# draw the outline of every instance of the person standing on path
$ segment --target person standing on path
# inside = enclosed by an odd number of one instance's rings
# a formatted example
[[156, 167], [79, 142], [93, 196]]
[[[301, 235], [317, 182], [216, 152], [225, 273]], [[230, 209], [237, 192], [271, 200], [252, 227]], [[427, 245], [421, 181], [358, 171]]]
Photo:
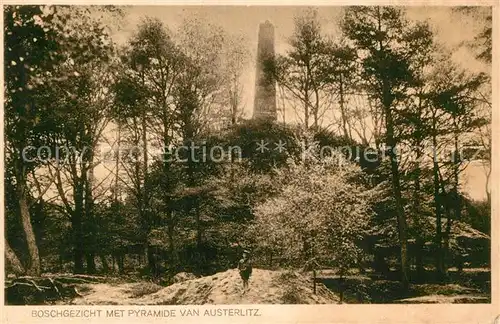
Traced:
[[245, 293], [248, 288], [248, 281], [251, 275], [252, 271], [252, 266], [250, 260], [250, 254], [248, 250], [244, 250], [243, 252], [243, 256], [240, 260], [238, 264], [238, 269], [241, 277], [243, 281], [243, 293]]

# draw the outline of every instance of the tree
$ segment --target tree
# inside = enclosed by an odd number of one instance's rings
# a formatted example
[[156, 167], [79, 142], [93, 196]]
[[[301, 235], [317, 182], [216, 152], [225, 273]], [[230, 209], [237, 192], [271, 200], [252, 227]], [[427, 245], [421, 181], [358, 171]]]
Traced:
[[341, 124], [344, 137], [353, 139], [350, 124], [350, 117], [347, 110], [347, 98], [349, 93], [354, 87], [358, 70], [357, 61], [357, 53], [355, 49], [349, 46], [345, 42], [341, 42], [338, 44], [331, 44], [329, 49], [326, 51], [329, 51], [329, 65], [326, 69], [324, 78], [328, 84], [331, 84], [331, 90], [338, 95], [338, 101], [341, 117]]
[[468, 17], [475, 20], [477, 22], [481, 22], [483, 25], [479, 27], [479, 30], [473, 41], [468, 43], [468, 46], [476, 51], [476, 58], [490, 64], [492, 63], [492, 7], [470, 6], [461, 6], [454, 9], [454, 12]]
[[[28, 178], [40, 165], [40, 161], [33, 150], [26, 150], [30, 148], [37, 148], [46, 143], [46, 135], [53, 131], [53, 125], [42, 120], [47, 111], [39, 102], [36, 90], [40, 87], [39, 78], [46, 71], [50, 71], [59, 61], [57, 37], [57, 30], [53, 24], [55, 13], [47, 11], [45, 7], [33, 6], [4, 6], [5, 30], [5, 46], [6, 50], [4, 55], [5, 83], [5, 132], [6, 170], [10, 170], [6, 175], [6, 182], [12, 182], [17, 196], [17, 202], [30, 258], [25, 270], [31, 275], [40, 274], [41, 268], [38, 249], [29, 211], [30, 197], [30, 188], [28, 184]], [[20, 271], [19, 264], [14, 253], [7, 253], [16, 268]], [[10, 248], [6, 252], [13, 252]]]
[[358, 245], [369, 223], [372, 213], [369, 205], [371, 193], [354, 179], [360, 176], [361, 170], [345, 159], [341, 153], [334, 152], [329, 159], [319, 159], [313, 155], [308, 155], [305, 162], [297, 164], [293, 163], [287, 168], [278, 169], [273, 181], [277, 189], [277, 193], [255, 207], [255, 219], [253, 231], [257, 234], [256, 244], [259, 249], [268, 250], [282, 257], [282, 265], [301, 267], [314, 263], [323, 266], [332, 266], [337, 268], [341, 276], [345, 275], [350, 267], [356, 264], [360, 257], [361, 251]]
[[427, 50], [432, 42], [432, 35], [429, 30], [418, 25], [413, 26], [406, 21], [402, 10], [392, 7], [353, 7], [347, 9], [342, 24], [342, 28], [347, 38], [353, 42], [360, 53], [362, 68], [362, 77], [366, 82], [367, 91], [382, 109], [385, 122], [385, 145], [390, 157], [392, 185], [397, 214], [400, 249], [401, 273], [401, 280], [404, 286], [408, 288], [407, 222], [403, 204], [400, 173], [397, 154], [398, 136], [395, 121], [398, 111], [398, 106], [407, 95], [406, 91], [415, 81], [412, 63], [413, 59], [417, 54]]
[[[169, 30], [157, 19], [146, 18], [138, 28], [137, 32], [131, 39], [122, 58], [123, 69], [116, 87], [118, 109], [116, 121], [124, 129], [126, 140], [136, 151], [131, 153], [136, 158], [123, 160], [123, 166], [130, 181], [123, 180], [131, 194], [135, 197], [136, 207], [141, 217], [141, 237], [148, 259], [148, 267], [151, 275], [158, 276], [159, 272], [154, 253], [155, 248], [150, 244], [149, 238], [154, 220], [154, 216], [150, 207], [152, 197], [151, 186], [153, 182], [149, 180], [151, 153], [150, 148], [155, 145], [164, 152], [160, 157], [164, 171], [163, 176], [169, 178], [169, 166], [167, 149], [175, 139], [174, 129], [177, 120], [176, 115], [174, 97], [175, 88], [185, 68], [185, 62], [183, 54], [175, 43]], [[141, 146], [142, 156], [136, 150]]]
[[[142, 149], [142, 155], [138, 157], [138, 152], [127, 154], [121, 165], [126, 174], [125, 179], [120, 179], [134, 198], [137, 210], [141, 216], [141, 239], [148, 254], [148, 268], [154, 276], [159, 275], [158, 255], [163, 247], [168, 251], [171, 271], [175, 271], [177, 254], [174, 248], [175, 228], [181, 218], [188, 227], [190, 217], [179, 217], [185, 213], [192, 217], [195, 225], [197, 248], [201, 254], [204, 223], [201, 217], [204, 206], [200, 205], [207, 198], [205, 184], [206, 177], [211, 175], [214, 170], [212, 163], [197, 163], [202, 150], [185, 152], [184, 148], [199, 148], [207, 143], [211, 127], [223, 120], [236, 120], [240, 108], [239, 95], [241, 88], [239, 81], [245, 52], [241, 39], [227, 35], [218, 26], [207, 24], [194, 18], [184, 21], [178, 31], [173, 32], [157, 19], [145, 18], [122, 55], [122, 70], [115, 88], [117, 102], [116, 120], [121, 126], [123, 142]], [[163, 227], [166, 231], [166, 243], [156, 235]], [[151, 148], [161, 148], [162, 154], [151, 153]], [[182, 156], [170, 154], [181, 151]], [[162, 194], [155, 194], [156, 189], [160, 190]]]
[[315, 10], [307, 10], [304, 14], [294, 17], [294, 32], [289, 41], [291, 48], [285, 56], [278, 56], [274, 59], [264, 62], [265, 72], [280, 85], [284, 96], [292, 107], [297, 107], [296, 112], [307, 130], [310, 126], [310, 121], [312, 117], [312, 125], [315, 129], [319, 126], [322, 117], [331, 103], [330, 98], [331, 94], [327, 90], [328, 80], [325, 76], [328, 63], [329, 65], [328, 46], [325, 38], [321, 33], [321, 26]]
[[[113, 99], [109, 94], [110, 88], [101, 86], [104, 84], [112, 84], [113, 46], [99, 19], [94, 19], [90, 8], [61, 8], [66, 15], [62, 22], [63, 26], [59, 35], [63, 40], [61, 50], [64, 59], [54, 70], [50, 79], [45, 81], [46, 87], [38, 92], [44, 99], [44, 105], [54, 113], [47, 117], [48, 121], [60, 126], [59, 131], [51, 137], [52, 145], [60, 150], [60, 155], [53, 158], [47, 166], [47, 171], [54, 177], [58, 196], [65, 212], [72, 224], [72, 240], [75, 272], [80, 273], [84, 271], [83, 261], [85, 257], [87, 265], [87, 272], [91, 273], [95, 272], [95, 257], [97, 253], [97, 246], [94, 238], [98, 230], [93, 211], [96, 188], [92, 173], [98, 162], [96, 152], [103, 133], [110, 120], [110, 105]], [[86, 32], [77, 32], [77, 26]], [[67, 194], [72, 190], [72, 195]]]
[[[220, 122], [220, 118], [224, 118], [225, 106], [227, 102], [227, 89], [233, 87], [238, 67], [231, 63], [234, 58], [239, 56], [240, 44], [234, 44], [223, 30], [218, 26], [194, 18], [185, 20], [178, 33], [179, 44], [186, 58], [183, 72], [174, 89], [174, 103], [177, 121], [175, 131], [179, 139], [178, 143], [191, 148], [204, 146], [211, 124]], [[203, 153], [198, 150], [187, 155], [183, 166], [184, 184], [192, 190], [199, 190], [205, 196], [205, 185], [207, 177], [207, 169], [210, 169], [210, 163], [199, 163], [198, 157]], [[203, 258], [202, 244], [204, 228], [204, 222], [202, 218], [202, 205], [203, 200], [192, 197], [187, 206], [188, 213], [194, 217], [196, 244], [196, 249], [199, 256]], [[225, 117], [232, 117], [233, 111], [229, 116], [225, 113]]]
[[[408, 171], [408, 177], [402, 181], [409, 181], [413, 186], [407, 195], [412, 202], [409, 214], [414, 225], [410, 230], [410, 234], [415, 238], [415, 247], [417, 275], [418, 278], [423, 278], [424, 272], [423, 256], [425, 239], [425, 222], [427, 222], [426, 212], [428, 208], [425, 203], [427, 199], [425, 191], [425, 175], [428, 174], [428, 168], [425, 162], [426, 157], [424, 145], [429, 136], [430, 132], [429, 103], [426, 97], [431, 87], [429, 83], [432, 73], [426, 73], [436, 61], [436, 57], [441, 54], [437, 45], [432, 41], [429, 43], [423, 43], [424, 50], [416, 51], [412, 61], [413, 71], [415, 81], [409, 90], [408, 95], [404, 100], [405, 110], [399, 113], [397, 121], [400, 125], [400, 140], [403, 145], [406, 144], [411, 149], [410, 158], [408, 163], [400, 163], [401, 170]], [[413, 31], [414, 38], [425, 37], [429, 34], [429, 26], [425, 23], [420, 23]]]
[[227, 47], [226, 61], [229, 79], [227, 94], [228, 105], [230, 109], [230, 115], [231, 125], [235, 125], [242, 116], [244, 104], [242, 101], [244, 88], [241, 79], [243, 70], [249, 59], [249, 52], [246, 45], [247, 43], [246, 39], [242, 36], [233, 36], [229, 41]]
[[[442, 279], [446, 276], [445, 256], [448, 251], [450, 230], [453, 220], [460, 221], [463, 207], [462, 198], [460, 194], [460, 173], [467, 167], [467, 162], [461, 152], [461, 148], [466, 138], [488, 123], [488, 119], [483, 117], [477, 108], [478, 102], [477, 96], [478, 90], [488, 79], [484, 74], [469, 74], [452, 64], [442, 64], [437, 68], [439, 77], [435, 77], [433, 87], [429, 94], [431, 104], [434, 108], [434, 117], [440, 111], [439, 129], [436, 122], [437, 118], [433, 118], [433, 143], [437, 144], [437, 135], [441, 141], [452, 148], [451, 161], [442, 161], [443, 168], [440, 168], [439, 161], [434, 162], [435, 191], [436, 209], [443, 208], [447, 213], [447, 220], [444, 235], [441, 231], [441, 224], [440, 211], [437, 209], [437, 240], [444, 239], [444, 243], [438, 242], [438, 247], [443, 250], [439, 252], [438, 273]], [[452, 187], [448, 190], [451, 197], [451, 201], [444, 200], [447, 190], [445, 186], [450, 182]], [[449, 179], [440, 172], [445, 168], [449, 171]]]
[[[475, 53], [477, 59], [485, 63], [491, 72], [492, 56], [492, 7], [480, 7], [464, 6], [453, 9], [458, 14], [460, 18], [466, 17], [472, 20], [476, 23], [474, 29], [477, 33], [474, 39], [464, 44]], [[482, 102], [483, 108], [489, 117], [490, 122], [479, 129], [480, 136], [477, 141], [479, 145], [483, 147], [484, 151], [483, 156], [486, 176], [487, 180], [485, 189], [488, 201], [491, 202], [490, 178], [491, 176], [491, 112], [492, 107], [491, 92], [491, 88], [486, 88], [478, 93], [478, 99]]]

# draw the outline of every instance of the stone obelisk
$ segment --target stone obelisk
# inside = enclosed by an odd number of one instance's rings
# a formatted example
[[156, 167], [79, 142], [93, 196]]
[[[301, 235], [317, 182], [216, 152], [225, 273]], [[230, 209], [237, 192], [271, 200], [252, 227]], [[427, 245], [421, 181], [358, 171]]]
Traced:
[[276, 95], [276, 85], [273, 77], [268, 73], [266, 73], [266, 65], [270, 60], [274, 59], [275, 54], [274, 41], [274, 26], [269, 21], [259, 24], [259, 27], [257, 57], [256, 80], [255, 86], [254, 109], [253, 119], [265, 119], [273, 121], [277, 120]]

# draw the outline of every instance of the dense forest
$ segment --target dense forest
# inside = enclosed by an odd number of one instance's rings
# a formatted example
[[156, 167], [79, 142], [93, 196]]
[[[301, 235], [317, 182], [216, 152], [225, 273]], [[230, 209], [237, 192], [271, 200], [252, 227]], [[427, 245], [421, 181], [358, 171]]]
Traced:
[[[330, 269], [343, 279], [354, 273], [368, 273], [397, 282], [405, 292], [415, 284], [428, 282], [449, 283], [467, 269], [490, 268], [490, 193], [485, 201], [472, 200], [462, 189], [463, 173], [471, 163], [479, 161], [489, 168], [491, 140], [491, 74], [472, 71], [452, 59], [453, 53], [439, 42], [429, 22], [409, 20], [403, 7], [344, 7], [338, 26], [341, 33], [334, 38], [327, 36], [315, 9], [305, 8], [297, 18], [287, 51], [263, 61], [269, 82], [276, 83], [279, 106], [293, 108], [298, 118], [292, 122], [259, 120], [245, 119], [242, 113], [243, 67], [250, 58], [245, 38], [199, 18], [188, 18], [176, 29], [157, 18], [145, 17], [124, 45], [113, 41], [113, 32], [129, 8], [108, 6], [4, 6], [4, 119], [5, 241], [6, 275], [38, 277], [50, 272], [142, 278], [167, 286], [180, 271], [204, 277], [236, 267], [243, 249], [250, 250], [254, 267], [267, 270], [292, 269], [314, 273]], [[477, 19], [482, 25], [473, 42], [462, 45], [491, 70], [491, 8], [466, 7], [451, 10], [456, 19]]]

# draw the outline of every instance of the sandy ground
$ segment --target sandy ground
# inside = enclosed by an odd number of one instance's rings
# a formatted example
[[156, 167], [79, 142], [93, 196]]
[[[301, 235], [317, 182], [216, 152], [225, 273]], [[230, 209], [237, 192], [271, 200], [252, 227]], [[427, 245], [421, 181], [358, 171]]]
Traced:
[[489, 297], [485, 296], [458, 295], [449, 296], [443, 295], [431, 295], [427, 296], [423, 296], [399, 300], [398, 303], [411, 304], [428, 304], [426, 303], [433, 304], [437, 303], [440, 304], [448, 304], [479, 303], [490, 303]]
[[183, 305], [192, 304], [196, 305], [207, 304], [325, 304], [338, 303], [338, 297], [321, 284], [317, 284], [317, 293], [313, 294], [313, 287], [311, 279], [296, 272], [274, 271], [254, 269], [249, 282], [249, 290], [244, 293], [241, 279], [237, 270], [233, 269], [210, 276], [180, 282], [164, 288], [145, 283], [132, 283], [114, 284], [100, 283], [81, 286], [79, 290], [83, 297], [73, 299], [70, 304], [81, 305]]

